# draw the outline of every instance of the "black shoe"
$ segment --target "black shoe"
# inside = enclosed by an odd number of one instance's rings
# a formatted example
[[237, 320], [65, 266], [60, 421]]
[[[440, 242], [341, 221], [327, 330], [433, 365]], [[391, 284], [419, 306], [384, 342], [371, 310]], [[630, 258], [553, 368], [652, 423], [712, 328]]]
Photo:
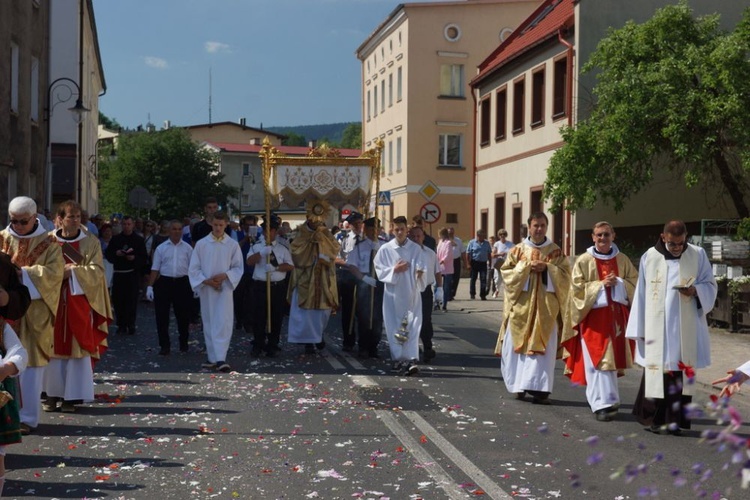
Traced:
[[201, 365], [202, 368], [207, 369], [215, 369], [217, 365], [218, 364], [205, 360]]
[[135, 335], [137, 330], [135, 326], [134, 325], [128, 327], [128, 335]]
[[534, 404], [543, 405], [551, 405], [551, 401], [549, 399], [549, 394], [544, 393], [536, 395], [533, 395], [532, 403]]
[[487, 300], [486, 296], [480, 296], [480, 299], [483, 301]]
[[217, 362], [216, 367], [217, 370], [224, 373], [228, 373], [232, 370], [231, 369], [230, 365], [224, 361], [220, 361], [222, 362]]
[[181, 353], [186, 353], [189, 351], [189, 347], [186, 343], [186, 345], [181, 345], [179, 349]]
[[262, 353], [262, 350], [258, 348], [253, 348], [250, 353], [251, 357], [256, 358], [260, 357]]
[[404, 375], [409, 376], [415, 376], [419, 374], [419, 368], [415, 361], [412, 361], [406, 365]]
[[280, 349], [277, 347], [267, 347], [266, 350], [266, 356], [270, 358], [276, 357], [278, 352]]
[[119, 326], [117, 329], [116, 333], [119, 335], [127, 335], [128, 333], [128, 328], [123, 326]]
[[354, 346], [343, 345], [342, 350], [345, 352], [354, 352], [355, 349]]
[[606, 407], [608, 408], [603, 408], [595, 411], [594, 414], [597, 421], [604, 422], [609, 422], [613, 420], [615, 415], [616, 415], [616, 411], [612, 412], [612, 407]]
[[657, 424], [652, 424], [651, 426], [643, 428], [645, 430], [655, 434], [664, 435], [669, 435], [670, 433], [669, 429], [665, 426], [655, 425]]
[[311, 355], [316, 353], [315, 346], [312, 344], [305, 344], [305, 351], [304, 351], [306, 355]]
[[315, 344], [315, 346], [317, 350], [321, 350], [325, 348], [326, 346], [325, 340], [320, 342]]
[[514, 395], [516, 400], [524, 400], [526, 395], [525, 391], [521, 391], [523, 392], [515, 393]]
[[471, 300], [475, 300], [475, 295], [471, 295], [470, 298]]
[[425, 350], [423, 357], [424, 362], [429, 364], [436, 356], [436, 351], [433, 348]]
[[367, 358], [369, 357], [369, 353], [367, 350], [361, 349], [358, 352], [357, 356], [360, 358]]
[[380, 358], [380, 356], [378, 352], [376, 351], [370, 351], [368, 354], [369, 358], [373, 358], [375, 359]]
[[158, 354], [161, 356], [166, 356], [170, 354], [170, 349], [168, 348], [162, 348], [159, 352]]

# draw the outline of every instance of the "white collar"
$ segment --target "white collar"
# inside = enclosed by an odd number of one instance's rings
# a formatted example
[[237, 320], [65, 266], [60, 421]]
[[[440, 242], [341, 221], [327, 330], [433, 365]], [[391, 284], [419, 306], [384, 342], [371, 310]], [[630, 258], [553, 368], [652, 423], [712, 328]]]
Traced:
[[613, 242], [612, 247], [612, 252], [609, 254], [602, 254], [595, 251], [595, 246], [592, 245], [591, 247], [587, 248], [586, 252], [595, 258], [602, 260], [609, 260], [614, 259], [619, 252], [619, 249]]
[[70, 243], [79, 241], [89, 236], [83, 229], [79, 229], [79, 234], [76, 238], [72, 239], [67, 239], [61, 236], [61, 229], [57, 229], [59, 230], [54, 231], [54, 235], [59, 242], [66, 242]]
[[547, 238], [546, 239], [543, 243], [539, 244], [534, 243], [530, 238], [531, 237], [527, 237], [524, 241], [527, 245], [537, 248], [542, 248], [552, 244], [552, 243], [551, 239]]
[[11, 224], [8, 225], [7, 229], [11, 235], [15, 237], [20, 239], [24, 239], [33, 238], [43, 234], [47, 234], [47, 230], [43, 226], [37, 217], [36, 219], [37, 229], [31, 233], [27, 235], [21, 235], [16, 232], [13, 228]]

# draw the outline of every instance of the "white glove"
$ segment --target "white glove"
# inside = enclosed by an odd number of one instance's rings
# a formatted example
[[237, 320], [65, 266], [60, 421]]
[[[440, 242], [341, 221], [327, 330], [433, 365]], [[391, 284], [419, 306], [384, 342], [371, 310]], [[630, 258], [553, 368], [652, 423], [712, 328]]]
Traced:
[[154, 296], [153, 287], [151, 286], [147, 286], [146, 293], [146, 298], [148, 301], [152, 301], [154, 300]]
[[325, 254], [321, 253], [318, 256], [320, 260], [322, 260], [326, 262], [330, 262], [331, 260], [329, 256]]
[[271, 264], [265, 264], [264, 267], [265, 267], [264, 272], [268, 274], [273, 272], [277, 270], [277, 267], [276, 267]]
[[272, 253], [272, 248], [274, 248], [270, 245], [267, 245], [262, 247], [258, 253], [263, 257], [267, 257], [268, 256]]
[[444, 293], [442, 287], [439, 287], [435, 289], [434, 296], [435, 301], [442, 303], [444, 298]]
[[376, 287], [377, 285], [377, 281], [371, 276], [364, 276], [362, 279], [363, 282], [368, 285], [372, 287]]

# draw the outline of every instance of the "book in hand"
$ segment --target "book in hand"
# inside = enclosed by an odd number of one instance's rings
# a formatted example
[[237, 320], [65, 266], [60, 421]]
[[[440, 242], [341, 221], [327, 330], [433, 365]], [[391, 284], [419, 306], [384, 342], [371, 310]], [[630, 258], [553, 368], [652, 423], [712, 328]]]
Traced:
[[74, 246], [67, 242], [62, 244], [62, 250], [63, 256], [70, 262], [79, 265], [84, 261], [84, 257]]
[[673, 286], [673, 289], [678, 290], [685, 290], [689, 288], [693, 285], [695, 281], [695, 277], [690, 277], [685, 283], [685, 284]]

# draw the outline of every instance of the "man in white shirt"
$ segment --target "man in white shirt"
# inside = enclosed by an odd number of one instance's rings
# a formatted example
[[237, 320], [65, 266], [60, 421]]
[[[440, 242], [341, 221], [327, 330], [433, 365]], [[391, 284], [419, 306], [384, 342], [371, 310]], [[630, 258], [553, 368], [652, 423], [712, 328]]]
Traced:
[[453, 227], [447, 227], [449, 239], [454, 242], [453, 250], [454, 270], [451, 288], [452, 288], [450, 297], [446, 298], [446, 300], [453, 300], [456, 294], [465, 256], [465, 251], [463, 243], [461, 239], [455, 235], [455, 231]]
[[347, 237], [342, 240], [338, 258], [336, 259], [337, 271], [337, 282], [341, 307], [342, 334], [343, 351], [354, 352], [356, 341], [356, 331], [354, 327], [355, 305], [355, 297], [357, 289], [357, 281], [346, 265], [348, 255], [353, 251], [358, 242], [363, 239], [364, 217], [360, 212], [352, 211], [345, 221], [349, 224], [351, 229]]
[[[267, 357], [275, 357], [279, 349], [279, 343], [281, 328], [284, 316], [287, 290], [285, 286], [287, 273], [294, 269], [291, 253], [277, 238], [277, 232], [280, 228], [281, 220], [273, 214], [270, 219], [269, 243], [261, 242], [254, 244], [248, 254], [247, 261], [248, 265], [254, 266], [251, 293], [253, 300], [252, 317], [251, 321], [254, 337], [253, 347], [250, 356], [259, 357], [264, 350]], [[268, 302], [270, 298], [270, 329], [268, 319]], [[268, 292], [267, 281], [270, 281], [270, 296]], [[261, 227], [265, 229], [268, 223], [264, 222]]]
[[[432, 341], [434, 334], [432, 322], [433, 301], [443, 302], [442, 276], [435, 252], [425, 244], [425, 235], [423, 227], [417, 224], [413, 224], [410, 229], [408, 237], [422, 248], [424, 267], [423, 281], [425, 288], [421, 291], [422, 323], [420, 330], [420, 336], [423, 346], [423, 361], [428, 364], [437, 356]], [[435, 294], [433, 298], [432, 285], [436, 285]]]
[[188, 276], [191, 256], [193, 251], [192, 246], [182, 239], [183, 225], [179, 220], [172, 220], [169, 225], [169, 239], [156, 247], [146, 290], [146, 298], [154, 303], [157, 331], [160, 349], [159, 355], [169, 355], [171, 347], [169, 335], [169, 312], [172, 307], [176, 319], [179, 335], [180, 352], [188, 352], [189, 323], [193, 299], [193, 295]]

